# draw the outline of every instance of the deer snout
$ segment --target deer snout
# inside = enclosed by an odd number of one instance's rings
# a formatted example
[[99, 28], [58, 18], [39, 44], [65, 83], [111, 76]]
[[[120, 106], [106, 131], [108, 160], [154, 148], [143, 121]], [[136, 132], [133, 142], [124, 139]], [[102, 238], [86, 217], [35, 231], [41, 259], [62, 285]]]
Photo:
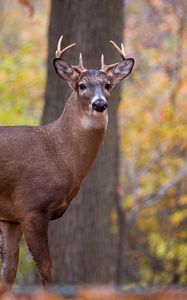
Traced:
[[102, 99], [98, 99], [96, 100], [92, 103], [92, 107], [94, 111], [95, 110], [98, 112], [103, 112], [107, 107], [108, 106], [106, 101]]

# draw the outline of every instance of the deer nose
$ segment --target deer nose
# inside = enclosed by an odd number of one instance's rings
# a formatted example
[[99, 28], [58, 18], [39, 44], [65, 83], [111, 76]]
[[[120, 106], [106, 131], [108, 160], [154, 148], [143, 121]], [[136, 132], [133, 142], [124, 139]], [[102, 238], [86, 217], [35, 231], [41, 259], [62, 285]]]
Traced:
[[94, 111], [95, 110], [98, 112], [103, 112], [107, 107], [107, 102], [105, 100], [101, 99], [98, 99], [92, 103], [92, 107]]

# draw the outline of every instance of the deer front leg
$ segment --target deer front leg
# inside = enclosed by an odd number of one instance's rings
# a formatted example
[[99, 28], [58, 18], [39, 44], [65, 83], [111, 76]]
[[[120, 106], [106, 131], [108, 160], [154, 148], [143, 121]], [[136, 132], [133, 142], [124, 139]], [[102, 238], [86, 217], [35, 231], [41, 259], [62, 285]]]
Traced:
[[16, 277], [16, 273], [17, 269], [19, 254], [20, 242], [22, 234], [21, 227], [19, 224], [11, 223], [2, 221], [0, 222], [1, 234], [1, 248], [2, 270], [2, 276], [4, 281], [10, 286], [12, 285]]
[[52, 283], [52, 266], [49, 248], [48, 243], [48, 221], [46, 216], [41, 215], [37, 214], [33, 214], [32, 216], [27, 216], [25, 219], [22, 224], [22, 228], [25, 238], [26, 242], [35, 262], [40, 274], [42, 281], [43, 285], [45, 286]]

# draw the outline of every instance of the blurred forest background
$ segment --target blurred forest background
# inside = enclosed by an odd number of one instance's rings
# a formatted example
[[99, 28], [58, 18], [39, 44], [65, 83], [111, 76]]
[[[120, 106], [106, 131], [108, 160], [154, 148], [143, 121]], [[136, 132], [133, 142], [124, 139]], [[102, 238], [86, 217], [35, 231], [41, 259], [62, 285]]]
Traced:
[[[111, 210], [112, 225], [110, 229], [113, 237], [119, 237], [117, 262], [118, 266], [117, 274], [113, 281], [127, 286], [144, 285], [167, 285], [172, 284], [185, 285], [187, 281], [187, 144], [186, 134], [187, 130], [187, 18], [187, 4], [186, 0], [177, 1], [173, 0], [127, 0], [124, 4], [124, 16], [125, 20], [124, 37], [127, 56], [134, 57], [136, 61], [135, 69], [122, 88], [122, 97], [119, 107], [118, 116], [120, 139], [120, 162], [119, 166], [120, 180], [117, 190], [118, 194], [116, 208]], [[50, 4], [49, 0], [38, 0], [32, 1], [34, 8], [21, 5], [21, 1], [5, 0], [0, 2], [0, 125], [36, 125], [40, 123], [42, 113], [46, 74], [47, 46], [47, 29], [49, 16]], [[23, 242], [20, 256], [19, 271], [17, 277], [17, 284], [31, 283], [35, 281], [35, 269]]]

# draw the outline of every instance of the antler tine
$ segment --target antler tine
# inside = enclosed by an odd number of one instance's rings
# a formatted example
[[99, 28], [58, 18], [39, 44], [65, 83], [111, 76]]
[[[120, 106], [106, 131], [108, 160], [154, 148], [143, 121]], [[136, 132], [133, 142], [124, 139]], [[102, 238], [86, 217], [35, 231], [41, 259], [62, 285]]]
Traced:
[[116, 48], [123, 60], [125, 60], [126, 56], [124, 48], [124, 46], [121, 42], [121, 49], [118, 47], [116, 43], [115, 43], [111, 40], [110, 39], [110, 43]]
[[62, 58], [63, 55], [67, 50], [76, 45], [76, 43], [74, 43], [68, 46], [61, 50], [61, 45], [63, 37], [64, 36], [61, 36], [58, 42], [57, 47], [56, 54], [56, 58]]
[[101, 70], [103, 70], [105, 66], [104, 59], [104, 55], [102, 53], [101, 58]]
[[121, 48], [124, 58], [126, 58], [126, 55], [123, 43], [121, 43]]
[[[116, 66], [119, 63], [115, 63], [110, 65], [105, 65], [104, 60], [104, 56], [102, 53], [101, 60], [101, 71], [105, 72], [105, 73], [109, 70]], [[110, 39], [110, 43], [116, 48], [120, 55], [123, 60], [127, 59], [126, 58], [125, 49], [124, 51], [124, 46], [121, 42], [121, 49], [118, 47], [116, 43], [115, 43], [111, 40]]]
[[105, 65], [104, 59], [104, 55], [102, 53], [101, 58], [101, 67], [100, 71], [104, 72], [105, 73], [109, 70], [117, 65], [119, 63], [115, 63], [110, 65]]
[[117, 63], [116, 63], [109, 65], [105, 65], [104, 59], [104, 55], [102, 53], [101, 58], [101, 71], [104, 71], [105, 72], [111, 68], [117, 65]]
[[79, 59], [79, 66], [83, 68], [84, 68], [83, 65], [83, 61], [82, 54], [80, 52]]
[[82, 55], [80, 52], [79, 59], [79, 65], [75, 66], [72, 67], [78, 72], [81, 73], [86, 71], [87, 70], [83, 65], [83, 60]]
[[83, 60], [82, 55], [80, 52], [79, 61], [79, 65], [82, 69], [82, 72], [87, 70], [83, 65]]
[[57, 51], [60, 52], [61, 50], [61, 45], [63, 37], [63, 34], [59, 39], [57, 46]]

